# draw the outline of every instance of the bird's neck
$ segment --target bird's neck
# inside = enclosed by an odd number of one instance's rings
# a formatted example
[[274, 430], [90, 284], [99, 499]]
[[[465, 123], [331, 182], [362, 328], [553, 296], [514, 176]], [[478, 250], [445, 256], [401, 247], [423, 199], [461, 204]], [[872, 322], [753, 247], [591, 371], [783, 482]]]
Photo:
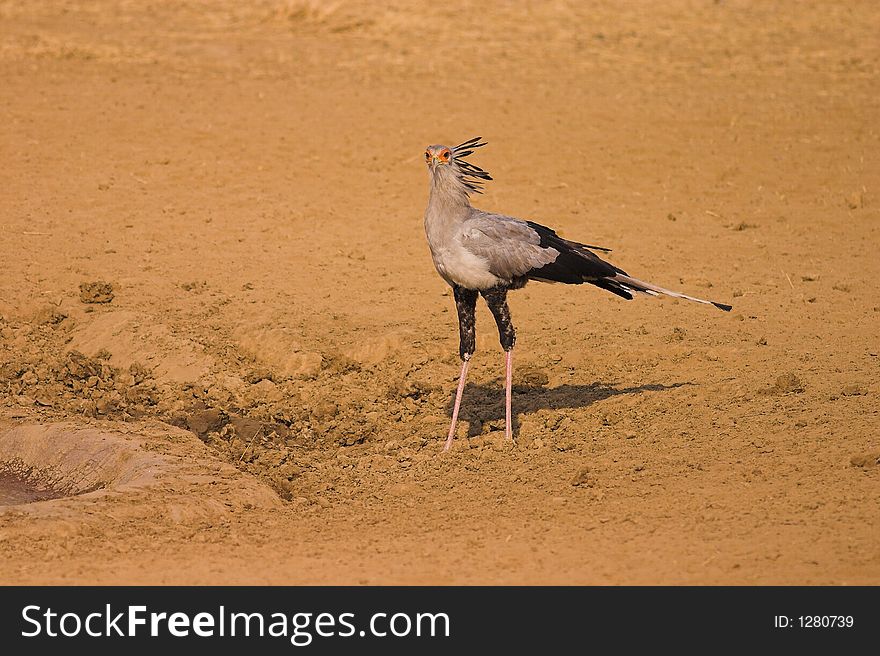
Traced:
[[459, 180], [447, 176], [441, 177], [435, 176], [431, 178], [428, 206], [435, 210], [441, 210], [445, 213], [454, 212], [466, 212], [470, 207], [469, 197], [465, 187]]

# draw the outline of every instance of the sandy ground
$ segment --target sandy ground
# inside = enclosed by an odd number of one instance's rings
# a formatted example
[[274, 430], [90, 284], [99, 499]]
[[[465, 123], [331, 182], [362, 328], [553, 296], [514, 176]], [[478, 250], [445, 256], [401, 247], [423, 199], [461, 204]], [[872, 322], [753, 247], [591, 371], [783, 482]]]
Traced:
[[[878, 342], [880, 245], [880, 13], [875, 2], [732, 1], [471, 3], [230, 1], [0, 1], [0, 415], [7, 430], [45, 426], [135, 436], [152, 450], [176, 448], [188, 469], [135, 491], [120, 488], [0, 510], [0, 583], [249, 583], [880, 584], [880, 346]], [[421, 153], [428, 143], [456, 143], [480, 134], [491, 144], [472, 158], [495, 176], [476, 205], [553, 225], [566, 237], [613, 247], [612, 261], [639, 278], [734, 304], [732, 314], [672, 300], [624, 301], [596, 289], [530, 284], [510, 301], [518, 330], [514, 401], [518, 446], [503, 443], [502, 355], [489, 313], [479, 308], [478, 346], [455, 448], [440, 454], [458, 370], [456, 318], [450, 292], [432, 268], [421, 224], [428, 186]]]

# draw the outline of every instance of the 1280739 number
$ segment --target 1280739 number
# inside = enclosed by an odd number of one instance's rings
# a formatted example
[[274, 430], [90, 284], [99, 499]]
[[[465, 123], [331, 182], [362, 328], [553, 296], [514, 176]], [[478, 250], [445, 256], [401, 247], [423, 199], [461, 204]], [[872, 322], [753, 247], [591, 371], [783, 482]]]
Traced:
[[851, 628], [855, 622], [853, 616], [817, 615], [814, 616], [799, 616], [798, 619], [801, 628]]

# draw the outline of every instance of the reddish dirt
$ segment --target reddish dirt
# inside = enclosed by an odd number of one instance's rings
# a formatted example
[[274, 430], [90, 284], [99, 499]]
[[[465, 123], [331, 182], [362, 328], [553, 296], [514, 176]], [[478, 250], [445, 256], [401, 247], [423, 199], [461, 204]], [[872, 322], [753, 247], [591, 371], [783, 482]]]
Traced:
[[[878, 483], [880, 155], [880, 13], [875, 2], [712, 1], [520, 3], [509, 8], [463, 3], [273, 1], [217, 2], [0, 1], [0, 152], [4, 161], [0, 199], [0, 416], [7, 425], [63, 422], [75, 428], [138, 434], [153, 450], [172, 443], [185, 452], [188, 476], [130, 492], [100, 493], [0, 510], [0, 583], [684, 583], [879, 584], [880, 576]], [[479, 308], [478, 345], [454, 450], [440, 454], [458, 369], [455, 305], [431, 264], [421, 225], [428, 187], [421, 157], [427, 143], [456, 143], [479, 134], [491, 143], [473, 158], [495, 177], [476, 205], [553, 225], [565, 236], [612, 247], [611, 261], [643, 279], [734, 304], [732, 314], [672, 300], [623, 301], [599, 290], [531, 284], [510, 301], [519, 332], [514, 400], [518, 446], [503, 443], [502, 357], [489, 312]]]

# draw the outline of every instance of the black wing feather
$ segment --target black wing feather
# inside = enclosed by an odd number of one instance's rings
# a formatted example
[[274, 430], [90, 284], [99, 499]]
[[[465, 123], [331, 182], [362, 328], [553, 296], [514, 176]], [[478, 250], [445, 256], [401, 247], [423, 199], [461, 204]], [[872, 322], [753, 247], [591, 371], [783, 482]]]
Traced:
[[632, 298], [631, 294], [611, 281], [606, 279], [620, 273], [627, 275], [622, 270], [603, 260], [587, 249], [594, 247], [563, 239], [553, 230], [547, 227], [527, 220], [526, 224], [538, 234], [541, 248], [553, 248], [560, 253], [555, 261], [538, 268], [533, 269], [525, 275], [529, 278], [572, 284], [591, 283], [626, 298]]

